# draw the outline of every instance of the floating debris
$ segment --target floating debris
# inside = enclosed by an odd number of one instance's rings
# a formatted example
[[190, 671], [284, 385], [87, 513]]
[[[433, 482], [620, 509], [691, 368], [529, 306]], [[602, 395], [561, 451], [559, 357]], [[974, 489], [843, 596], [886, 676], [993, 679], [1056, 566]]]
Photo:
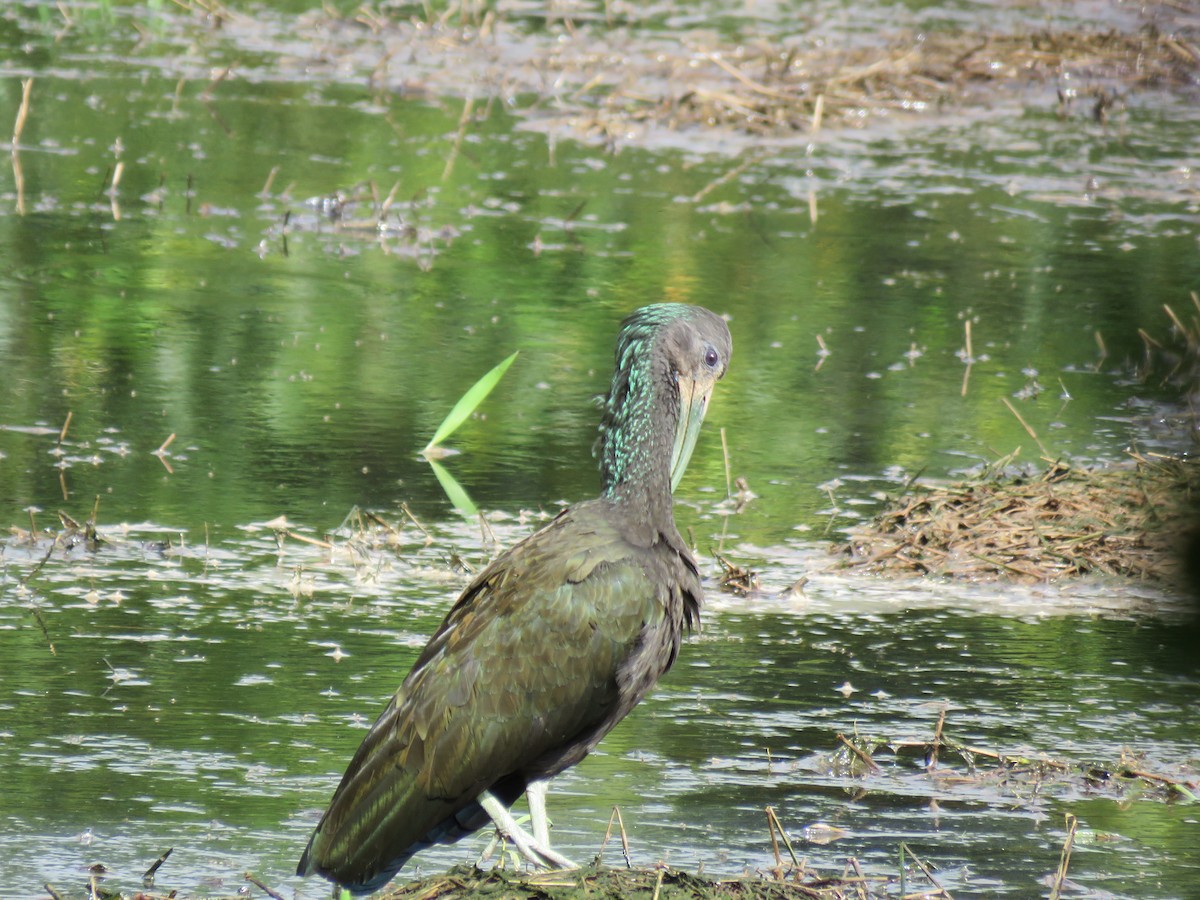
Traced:
[[760, 586], [758, 573], [730, 561], [718, 553], [714, 553], [715, 558], [722, 568], [722, 572], [719, 578], [720, 589], [725, 592], [744, 597], [756, 592]]
[[[523, 21], [528, 15], [490, 11], [474, 21], [421, 21], [419, 17], [375, 16], [365, 29], [361, 10], [341, 16], [327, 7], [297, 24], [321, 33], [320, 59], [294, 60], [314, 69], [373, 68], [371, 80], [399, 92], [461, 97], [466, 84], [475, 95], [536, 98], [530, 108], [513, 107], [547, 128], [552, 117], [578, 134], [615, 145], [641, 130], [725, 129], [755, 135], [816, 134], [825, 128], [859, 128], [876, 117], [937, 115], [953, 108], [988, 103], [999, 88], [1043, 87], [1060, 114], [1103, 123], [1123, 109], [1126, 91], [1191, 89], [1200, 83], [1200, 40], [1193, 21], [1171, 4], [1149, 7], [1138, 20], [1091, 28], [1011, 23], [1008, 29], [896, 28], [868, 47], [825, 39], [799, 40], [792, 34], [762, 34], [754, 40], [723, 40], [707, 32], [685, 33], [681, 41], [665, 41], [630, 9], [618, 29], [593, 11], [580, 8], [557, 23]], [[546, 84], [555, 84], [555, 116], [546, 115]], [[407, 67], [394, 64], [404, 57], [413, 60]]]
[[[1159, 771], [1147, 755], [1124, 749], [1119, 759], [1110, 761], [1084, 761], [1056, 758], [1045, 753], [1028, 750], [1006, 752], [971, 744], [952, 736], [945, 728], [946, 713], [943, 709], [931, 740], [916, 740], [836, 734], [837, 747], [825, 756], [824, 768], [828, 773], [868, 781], [872, 778], [921, 778], [924, 785], [932, 784], [940, 800], [963, 795], [983, 786], [1021, 802], [1053, 790], [1058, 797], [1107, 797], [1117, 801], [1200, 802], [1200, 770], [1193, 764], [1174, 766], [1170, 772]], [[894, 786], [883, 790], [895, 792]]]

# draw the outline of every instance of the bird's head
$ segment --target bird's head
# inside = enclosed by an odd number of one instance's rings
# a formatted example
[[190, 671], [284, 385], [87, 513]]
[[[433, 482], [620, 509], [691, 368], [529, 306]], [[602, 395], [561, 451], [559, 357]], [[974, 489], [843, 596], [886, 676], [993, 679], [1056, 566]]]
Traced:
[[689, 312], [665, 327], [660, 337], [668, 368], [667, 379], [677, 387], [678, 413], [670, 462], [671, 490], [676, 489], [687, 467], [715, 385], [725, 374], [731, 353], [731, 340], [727, 324], [718, 316], [700, 307], [685, 307]]
[[726, 373], [733, 345], [725, 320], [705, 308], [683, 304], [669, 303], [646, 306], [623, 321], [617, 344], [615, 370], [601, 427], [600, 453], [606, 488], [611, 488], [637, 473], [642, 477], [666, 463], [671, 492], [678, 486], [690, 459], [715, 383]]

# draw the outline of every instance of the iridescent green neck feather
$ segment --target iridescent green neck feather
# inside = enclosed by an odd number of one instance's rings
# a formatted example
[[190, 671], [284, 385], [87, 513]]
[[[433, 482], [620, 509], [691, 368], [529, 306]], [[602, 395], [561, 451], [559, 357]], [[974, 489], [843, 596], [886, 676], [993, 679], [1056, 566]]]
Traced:
[[670, 494], [686, 469], [713, 384], [724, 374], [732, 347], [725, 321], [707, 310], [683, 304], [659, 304], [640, 309], [624, 321], [618, 338], [615, 370], [600, 428], [599, 449], [603, 496], [614, 501], [641, 505], [652, 519], [671, 514]]

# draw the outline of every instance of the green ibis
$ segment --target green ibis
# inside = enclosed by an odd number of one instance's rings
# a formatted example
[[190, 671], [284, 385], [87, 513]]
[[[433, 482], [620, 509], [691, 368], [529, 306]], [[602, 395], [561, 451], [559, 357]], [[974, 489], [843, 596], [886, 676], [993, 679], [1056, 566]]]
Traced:
[[[724, 375], [731, 355], [731, 337], [723, 319], [704, 308], [674, 303], [645, 306], [622, 322], [597, 445], [602, 485], [601, 497], [566, 508], [546, 526], [496, 558], [464, 590], [356, 751], [298, 864], [298, 875], [318, 874], [358, 894], [384, 886], [416, 852], [435, 844], [453, 842], [491, 822], [535, 865], [569, 867], [571, 862], [550, 848], [545, 806], [546, 781], [584, 758], [673, 665], [685, 629], [697, 623], [703, 593], [697, 566], [674, 523], [672, 495], [687, 466], [715, 383]], [[516, 824], [508, 809], [523, 793], [529, 797], [533, 836]]]

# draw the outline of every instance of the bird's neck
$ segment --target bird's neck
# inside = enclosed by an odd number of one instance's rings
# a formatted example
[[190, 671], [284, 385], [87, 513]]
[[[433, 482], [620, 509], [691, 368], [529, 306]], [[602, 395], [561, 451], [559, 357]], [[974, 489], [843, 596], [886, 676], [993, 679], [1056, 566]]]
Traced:
[[608, 400], [601, 431], [599, 450], [603, 497], [628, 509], [639, 521], [653, 525], [673, 523], [670, 463], [678, 415], [678, 397], [671, 394], [672, 387], [665, 372], [655, 373], [650, 363], [616, 375]]

